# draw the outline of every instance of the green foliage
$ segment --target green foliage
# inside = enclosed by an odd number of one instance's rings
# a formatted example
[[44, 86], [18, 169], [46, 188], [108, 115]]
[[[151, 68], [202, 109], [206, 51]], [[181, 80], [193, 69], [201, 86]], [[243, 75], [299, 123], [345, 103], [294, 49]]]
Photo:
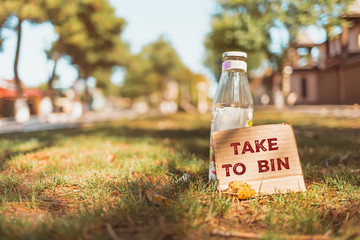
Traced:
[[[4, 0], [2, 3], [2, 10], [0, 13], [0, 28], [4, 26], [4, 22], [12, 16], [16, 17], [21, 21], [30, 21], [36, 23], [40, 23], [48, 21], [53, 25], [55, 30], [58, 35], [58, 39], [53, 44], [52, 48], [47, 52], [48, 58], [53, 60], [55, 64], [53, 72], [55, 73], [56, 63], [62, 56], [69, 56], [73, 64], [77, 67], [80, 77], [86, 79], [91, 76], [97, 79], [98, 86], [106, 90], [111, 87], [110, 77], [113, 66], [123, 66], [129, 55], [128, 46], [122, 40], [120, 35], [125, 26], [125, 19], [115, 16], [115, 12], [107, 0], [37, 0], [33, 1], [27, 0]], [[55, 74], [53, 74], [48, 81], [54, 81]], [[0, 34], [0, 46], [1, 48], [2, 39]]]
[[[219, 13], [213, 16], [212, 23], [212, 31], [206, 36], [205, 45], [208, 50], [206, 61], [206, 63], [217, 75], [221, 70], [221, 56], [224, 51], [239, 50], [247, 52], [249, 57], [248, 62], [249, 69], [254, 69], [260, 66], [261, 62], [267, 54], [267, 49], [270, 42], [269, 30], [271, 19], [271, 13], [260, 11], [262, 8], [262, 1], [243, 1], [238, 4], [244, 4], [244, 6], [238, 5], [233, 1], [228, 1], [222, 5], [221, 4], [223, 10]], [[271, 6], [263, 6], [265, 9]]]
[[158, 73], [154, 71], [153, 66], [151, 62], [143, 59], [141, 55], [135, 55], [131, 59], [127, 68], [124, 83], [121, 88], [121, 96], [135, 98], [142, 96], [148, 96], [152, 93], [159, 91], [158, 86], [161, 85], [161, 77]]
[[120, 35], [124, 28], [125, 24], [125, 20], [116, 16], [114, 10], [106, 0], [90, 0], [86, 1], [82, 0], [77, 1], [61, 1], [56, 5], [49, 9], [48, 15], [55, 26], [55, 30], [59, 35], [59, 40], [53, 44], [52, 52], [58, 52], [70, 56], [72, 62], [78, 69], [80, 78], [86, 79], [91, 76], [97, 80], [97, 86], [103, 89], [107, 92], [112, 86], [110, 80], [112, 70], [114, 66], [123, 66], [129, 56], [128, 47], [121, 39]]
[[[354, 0], [348, 0], [344, 1], [332, 0], [328, 1], [324, 0], [318, 1], [307, 0], [303, 1], [277, 0], [218, 0], [218, 13], [214, 14], [212, 18], [212, 31], [206, 36], [205, 45], [208, 51], [205, 63], [214, 73], [219, 75], [221, 68], [221, 54], [226, 51], [233, 50], [238, 50], [248, 52], [248, 66], [250, 70], [258, 68], [263, 60], [270, 60], [281, 72], [283, 59], [287, 56], [284, 52], [288, 46], [294, 42], [300, 28], [313, 25], [323, 28], [327, 31], [330, 36], [336, 26], [342, 26], [347, 23], [340, 16]], [[269, 33], [271, 28], [280, 28], [285, 28], [289, 35], [289, 43], [278, 53], [271, 52], [269, 48], [272, 40]]]
[[128, 65], [124, 83], [121, 89], [122, 96], [130, 97], [134, 98], [142, 96], [148, 96], [153, 93], [159, 92], [159, 93], [165, 90], [167, 86], [167, 82], [170, 80], [174, 80], [180, 83], [182, 82], [189, 81], [193, 74], [182, 62], [172, 45], [161, 36], [159, 39], [145, 46], [141, 52], [130, 60]]
[[34, 1], [24, 0], [3, 0], [2, 3], [2, 15], [6, 18], [10, 16], [15, 16], [23, 20], [29, 20], [35, 22], [42, 22], [46, 20], [46, 17], [43, 10], [42, 11], [41, 5], [45, 0], [38, 0]]
[[[161, 75], [163, 84], [167, 79], [174, 79], [180, 81], [177, 78], [177, 72], [178, 72], [186, 68], [181, 61], [175, 50], [168, 41], [161, 37], [158, 40], [144, 47], [140, 55], [146, 60], [152, 63], [154, 71]], [[159, 86], [160, 89], [163, 86]]]

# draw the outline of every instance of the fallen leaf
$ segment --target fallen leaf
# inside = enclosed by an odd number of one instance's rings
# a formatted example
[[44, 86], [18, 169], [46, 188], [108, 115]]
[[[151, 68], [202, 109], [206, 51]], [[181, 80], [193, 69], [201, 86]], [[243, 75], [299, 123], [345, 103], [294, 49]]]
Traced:
[[105, 160], [106, 162], [110, 162], [114, 160], [116, 158], [117, 154], [110, 154], [109, 151], [106, 150], [105, 153]]
[[171, 205], [172, 201], [167, 198], [164, 196], [156, 192], [152, 189], [146, 189], [146, 194], [148, 199], [152, 202], [159, 205], [163, 205], [167, 206]]
[[237, 196], [238, 199], [242, 200], [247, 199], [255, 195], [256, 193], [257, 192], [250, 187], [252, 186], [246, 183], [247, 182], [239, 181], [233, 181], [229, 183], [228, 189], [227, 189], [222, 193], [224, 193]]

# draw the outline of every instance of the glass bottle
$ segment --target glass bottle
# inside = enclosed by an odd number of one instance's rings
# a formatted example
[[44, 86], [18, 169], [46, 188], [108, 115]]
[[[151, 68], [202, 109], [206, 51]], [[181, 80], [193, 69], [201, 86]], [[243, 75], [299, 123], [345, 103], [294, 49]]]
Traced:
[[212, 109], [211, 136], [210, 137], [210, 155], [209, 178], [211, 180], [216, 180], [215, 153], [212, 139], [212, 135], [214, 132], [246, 127], [252, 127], [253, 109], [253, 101], [249, 87], [248, 79], [246, 74], [247, 70], [247, 63], [246, 65], [247, 53], [236, 51], [231, 51], [223, 53], [223, 58], [222, 71], [216, 93], [213, 100]]

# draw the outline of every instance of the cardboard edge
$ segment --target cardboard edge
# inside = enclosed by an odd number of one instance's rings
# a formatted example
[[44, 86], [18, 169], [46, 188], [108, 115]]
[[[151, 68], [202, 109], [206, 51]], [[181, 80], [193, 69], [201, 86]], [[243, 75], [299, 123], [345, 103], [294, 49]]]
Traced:
[[292, 124], [290, 123], [279, 123], [277, 124], [266, 124], [253, 126], [249, 127], [242, 128], [238, 128], [227, 130], [214, 132], [213, 131], [212, 136], [217, 135], [220, 133], [230, 132], [235, 130], [244, 129], [242, 130], [248, 129], [261, 127], [266, 126], [270, 126], [268, 127], [272, 126], [285, 125], [289, 125], [292, 129]]
[[296, 148], [297, 152], [297, 156], [299, 160], [299, 166], [302, 173], [302, 175], [303, 185], [305, 186], [305, 190], [303, 191], [307, 191], [307, 190], [304, 177], [303, 172], [303, 170], [301, 164], [298, 148], [297, 142], [294, 129], [292, 124], [290, 123], [286, 123], [291, 127], [292, 135]]

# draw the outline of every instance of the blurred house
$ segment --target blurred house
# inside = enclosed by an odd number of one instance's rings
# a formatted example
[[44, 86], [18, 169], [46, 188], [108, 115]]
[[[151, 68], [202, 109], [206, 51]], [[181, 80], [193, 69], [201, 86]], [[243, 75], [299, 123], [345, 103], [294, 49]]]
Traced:
[[[17, 96], [16, 95], [16, 91], [15, 80], [11, 80], [1, 79], [0, 77], [0, 117], [14, 117], [14, 104]], [[28, 104], [30, 109], [30, 114], [34, 115], [38, 113], [39, 105], [40, 101], [42, 98], [43, 94], [40, 90], [36, 89], [24, 89], [23, 91], [23, 95], [27, 101]]]
[[350, 7], [350, 14], [343, 17], [351, 22], [350, 27], [342, 29], [342, 33], [335, 38], [316, 45], [305, 31], [300, 31], [296, 43], [289, 50], [289, 58], [290, 66], [284, 70], [282, 88], [285, 95], [291, 94], [296, 97], [296, 104], [351, 104], [360, 103], [360, 4], [356, 3]]

